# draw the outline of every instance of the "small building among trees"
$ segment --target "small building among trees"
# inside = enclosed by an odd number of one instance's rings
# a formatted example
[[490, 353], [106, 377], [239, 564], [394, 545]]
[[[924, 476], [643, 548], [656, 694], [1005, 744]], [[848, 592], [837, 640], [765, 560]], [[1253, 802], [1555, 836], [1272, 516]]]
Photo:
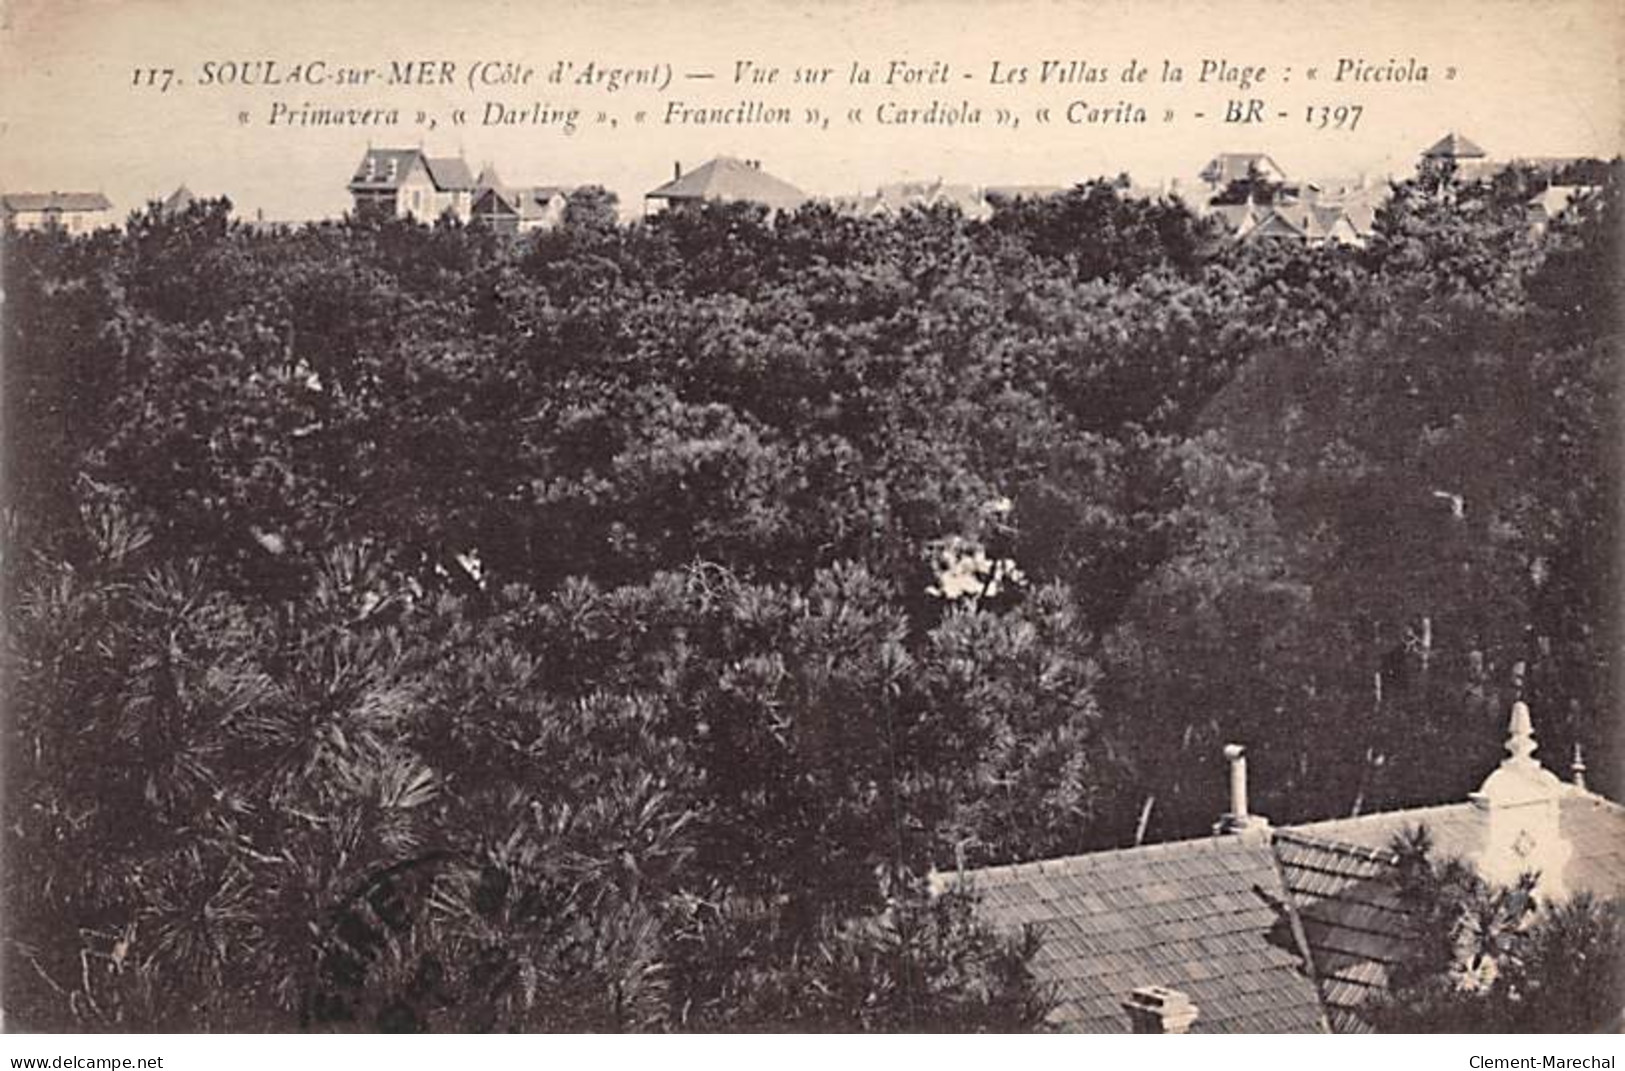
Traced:
[[773, 210], [794, 210], [808, 199], [805, 193], [793, 185], [762, 170], [761, 161], [719, 156], [685, 173], [680, 163], [674, 165], [674, 178], [646, 194], [644, 199], [664, 202], [668, 209], [713, 202], [742, 202], [758, 204]]
[[514, 187], [504, 184], [494, 167], [486, 166], [476, 181], [472, 202], [471, 219], [483, 223], [499, 233], [518, 234], [557, 226], [563, 219], [569, 191], [564, 187], [548, 185]]
[[3, 212], [5, 226], [21, 230], [37, 230], [58, 228], [70, 234], [84, 234], [109, 223], [111, 207], [109, 200], [100, 192], [52, 192], [43, 193], [8, 193], [0, 196], [0, 208]]

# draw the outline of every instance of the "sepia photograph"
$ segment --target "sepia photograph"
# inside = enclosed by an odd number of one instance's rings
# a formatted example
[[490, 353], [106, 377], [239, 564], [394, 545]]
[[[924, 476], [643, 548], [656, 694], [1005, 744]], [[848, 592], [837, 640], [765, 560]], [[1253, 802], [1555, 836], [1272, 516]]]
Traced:
[[[0, 25], [0, 1026], [19, 1057], [33, 1034], [1620, 1034], [1625, 1031], [1625, 578], [1621, 561], [1625, 8], [1599, 1], [809, 0], [0, 1]], [[1618, 1040], [1512, 1050], [1481, 1039], [1473, 1053], [1580, 1055], [1535, 1067], [1613, 1067]]]

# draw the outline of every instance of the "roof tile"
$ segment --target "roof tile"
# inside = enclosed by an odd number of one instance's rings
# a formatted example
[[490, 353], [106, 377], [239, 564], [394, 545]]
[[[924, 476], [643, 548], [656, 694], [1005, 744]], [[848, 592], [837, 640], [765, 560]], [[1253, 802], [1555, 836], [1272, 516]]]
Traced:
[[1119, 1002], [1138, 986], [1163, 983], [1184, 989], [1202, 1010], [1195, 1031], [1319, 1030], [1323, 1023], [1316, 989], [1297, 953], [1270, 938], [1277, 916], [1255, 889], [1285, 899], [1268, 842], [1226, 836], [968, 872], [963, 879], [982, 895], [982, 913], [997, 926], [1008, 927], [1037, 917], [1045, 951], [1036, 964], [1040, 977], [1066, 995], [1054, 1018], [1064, 1029], [1123, 1033], [1130, 1026]]

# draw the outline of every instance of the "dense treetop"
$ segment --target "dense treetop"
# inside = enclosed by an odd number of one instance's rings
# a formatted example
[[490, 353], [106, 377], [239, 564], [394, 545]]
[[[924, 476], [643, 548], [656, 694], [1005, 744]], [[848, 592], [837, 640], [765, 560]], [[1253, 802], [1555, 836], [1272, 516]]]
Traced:
[[266, 232], [233, 222], [223, 201], [134, 216], [122, 232], [8, 234], [4, 269], [5, 445], [7, 1003], [19, 1026], [92, 1028], [735, 1029], [1011, 1028], [1039, 1023], [1046, 1003], [1028, 973], [1032, 943], [986, 932], [962, 898], [925, 895], [927, 872], [1203, 833], [1223, 806], [1219, 745], [1234, 738], [1253, 749], [1258, 809], [1283, 822], [1461, 797], [1494, 762], [1512, 694], [1529, 698], [1550, 756], [1583, 742], [1594, 782], [1616, 789], [1617, 666], [1619, 169], [1604, 189], [1536, 236], [1517, 180], [1400, 184], [1365, 250], [1232, 245], [1177, 203], [1135, 201], [1104, 181], [970, 222], [947, 210], [860, 221], [814, 206], [772, 219], [749, 206], [715, 207], [618, 226], [598, 193], [577, 196], [561, 227], [520, 241], [452, 223], [342, 221]]

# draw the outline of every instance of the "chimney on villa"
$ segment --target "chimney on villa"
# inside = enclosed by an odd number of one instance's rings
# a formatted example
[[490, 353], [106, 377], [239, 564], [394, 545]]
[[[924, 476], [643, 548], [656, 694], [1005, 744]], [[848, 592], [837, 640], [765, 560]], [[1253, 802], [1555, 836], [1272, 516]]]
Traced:
[[1199, 1015], [1200, 1008], [1183, 992], [1157, 985], [1138, 987], [1121, 1004], [1129, 1016], [1132, 1032], [1136, 1034], [1187, 1034]]
[[680, 179], [683, 174], [680, 160], [674, 161], [673, 181]]
[[1215, 828], [1215, 834], [1233, 834], [1261, 832], [1269, 828], [1269, 822], [1262, 816], [1251, 814], [1249, 807], [1245, 748], [1241, 745], [1232, 743], [1225, 746], [1223, 753], [1229, 764], [1230, 774], [1230, 810], [1221, 817]]
[[1587, 767], [1584, 761], [1582, 745], [1577, 741], [1574, 746], [1573, 757], [1571, 764], [1571, 781], [1574, 786], [1583, 791], [1587, 788], [1585, 776]]

